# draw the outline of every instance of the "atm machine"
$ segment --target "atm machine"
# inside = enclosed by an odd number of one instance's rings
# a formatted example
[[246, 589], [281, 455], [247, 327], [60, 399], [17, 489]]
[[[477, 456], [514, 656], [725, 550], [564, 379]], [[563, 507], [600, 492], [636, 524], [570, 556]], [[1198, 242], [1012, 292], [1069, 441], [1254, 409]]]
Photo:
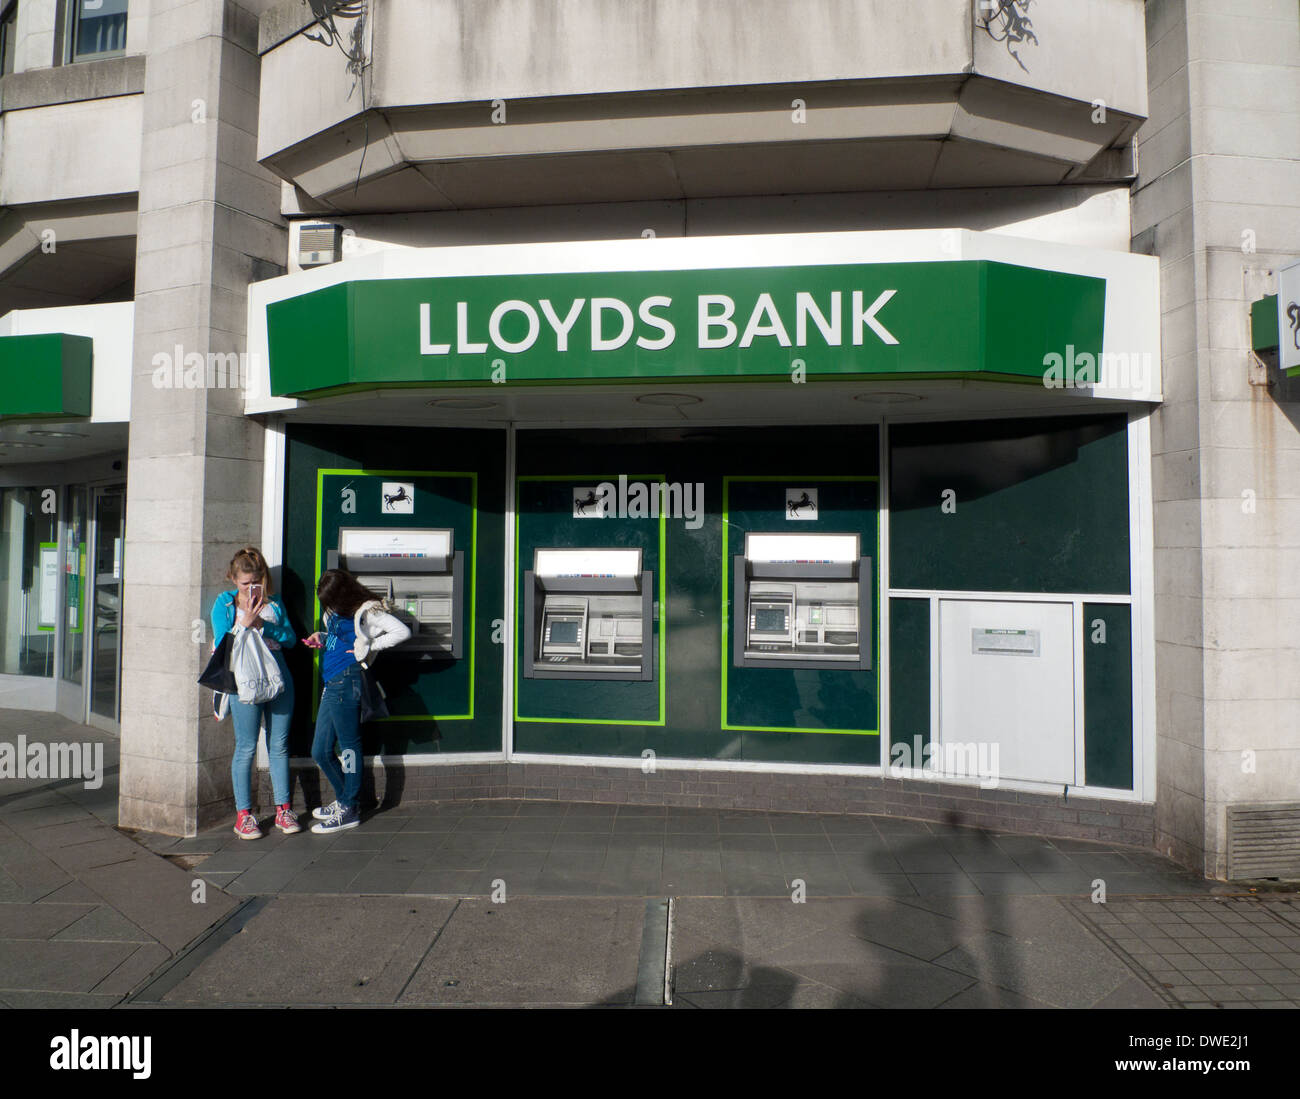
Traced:
[[733, 557], [735, 620], [733, 666], [808, 669], [870, 669], [872, 656], [872, 559], [860, 556], [859, 534], [747, 533], [744, 554]]
[[523, 677], [599, 680], [652, 680], [654, 676], [654, 603], [652, 570], [643, 570], [642, 549], [582, 549], [537, 548], [533, 568], [523, 575]]
[[460, 659], [464, 642], [462, 636], [463, 551], [455, 550], [452, 529], [408, 528], [340, 528], [338, 548], [327, 552], [327, 567], [345, 569], [379, 598], [390, 599], [395, 605], [393, 613], [411, 629], [411, 638], [390, 650], [391, 654], [438, 660]]

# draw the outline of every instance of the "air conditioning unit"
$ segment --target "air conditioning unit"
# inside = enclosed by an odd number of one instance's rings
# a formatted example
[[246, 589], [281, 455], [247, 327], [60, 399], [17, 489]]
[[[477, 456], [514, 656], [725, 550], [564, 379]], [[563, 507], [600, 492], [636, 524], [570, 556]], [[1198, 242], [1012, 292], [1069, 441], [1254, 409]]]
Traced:
[[337, 262], [341, 257], [342, 226], [332, 223], [300, 223], [298, 230], [298, 263], [303, 269]]

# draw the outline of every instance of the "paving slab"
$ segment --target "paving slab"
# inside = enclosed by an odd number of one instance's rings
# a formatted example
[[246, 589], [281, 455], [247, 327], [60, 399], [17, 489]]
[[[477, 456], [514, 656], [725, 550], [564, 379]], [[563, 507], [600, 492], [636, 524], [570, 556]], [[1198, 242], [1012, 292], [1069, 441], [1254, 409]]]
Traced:
[[166, 1004], [296, 1004], [300, 1005], [393, 1004], [402, 993], [455, 906], [456, 901], [390, 897], [329, 898], [282, 896], [274, 900], [162, 998]]
[[92, 992], [124, 996], [142, 984], [156, 971], [173, 957], [173, 953], [158, 943], [139, 944], [136, 949], [94, 987]]
[[89, 992], [137, 949], [136, 944], [116, 942], [40, 942], [28, 941], [0, 941], [0, 996], [7, 990], [36, 991]]
[[[86, 913], [51, 937], [56, 941], [70, 940], [75, 941], [116, 941], [142, 943], [153, 943], [152, 939], [136, 925], [110, 907], [101, 905]], [[31, 906], [35, 908], [44, 908], [50, 906]]]
[[104, 901], [156, 940], [173, 951], [178, 951], [235, 906], [234, 900], [217, 891], [207, 888], [204, 903], [194, 903], [194, 886], [197, 875], [185, 871], [158, 857], [153, 857], [82, 872], [80, 879], [102, 897]]
[[0, 940], [49, 939], [76, 923], [89, 913], [95, 910], [92, 905], [78, 904], [56, 904], [0, 903]]
[[641, 900], [518, 898], [499, 905], [486, 901], [462, 901], [400, 999], [402, 1004], [629, 1004], [634, 1000], [645, 910]]
[[84, 1011], [109, 1009], [120, 1003], [123, 997], [113, 993], [88, 993], [48, 991], [0, 990], [0, 1005], [8, 1008], [22, 1010], [38, 1010], [47, 1009]]

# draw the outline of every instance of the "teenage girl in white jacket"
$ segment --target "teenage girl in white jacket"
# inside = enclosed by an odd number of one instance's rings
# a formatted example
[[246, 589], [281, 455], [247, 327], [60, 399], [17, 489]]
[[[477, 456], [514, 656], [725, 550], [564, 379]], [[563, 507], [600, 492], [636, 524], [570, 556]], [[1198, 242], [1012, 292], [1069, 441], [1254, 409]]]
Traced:
[[[313, 832], [328, 833], [356, 827], [360, 822], [358, 803], [361, 786], [362, 749], [360, 732], [361, 666], [372, 663], [374, 655], [407, 639], [411, 631], [402, 621], [386, 611], [374, 595], [345, 570], [327, 570], [319, 580], [317, 594], [324, 616], [325, 629], [306, 638], [305, 645], [322, 650], [320, 668], [323, 685], [311, 754], [336, 792], [335, 803], [313, 810]], [[341, 756], [334, 756], [336, 742]]]

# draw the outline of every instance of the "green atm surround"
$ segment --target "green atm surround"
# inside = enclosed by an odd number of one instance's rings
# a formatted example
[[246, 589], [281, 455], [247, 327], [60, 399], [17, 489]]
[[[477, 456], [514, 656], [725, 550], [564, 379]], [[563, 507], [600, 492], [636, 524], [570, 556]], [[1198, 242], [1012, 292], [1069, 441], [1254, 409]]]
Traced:
[[[879, 760], [879, 578], [871, 562], [879, 559], [878, 478], [876, 474], [812, 475], [797, 473], [759, 476], [728, 475], [722, 478], [722, 605], [721, 726], [723, 730], [812, 734], [854, 735], [872, 738]], [[817, 661], [803, 667], [757, 667], [735, 661], [737, 634], [742, 631], [746, 614], [742, 592], [737, 590], [746, 534], [784, 529], [804, 533], [856, 533], [860, 539], [859, 590], [866, 631], [863, 646], [871, 656], [866, 668], [854, 664], [829, 667]], [[785, 487], [817, 488], [821, 504], [817, 521], [790, 523], [785, 516]], [[804, 723], [796, 724], [794, 714], [803, 714]], [[811, 713], [814, 699], [818, 713]]]
[[[456, 553], [462, 555], [461, 658], [448, 660], [384, 654], [375, 663], [376, 675], [387, 693], [391, 718], [364, 726], [363, 751], [391, 756], [435, 753], [500, 752], [503, 657], [500, 637], [504, 615], [504, 555], [505, 431], [482, 429], [441, 430], [359, 427], [341, 425], [286, 424], [284, 536], [279, 589], [300, 638], [320, 623], [315, 584], [338, 540], [339, 526], [366, 528], [392, 526], [452, 529]], [[317, 657], [300, 643], [286, 652], [296, 696], [290, 750], [295, 757], [308, 757], [320, 689]], [[380, 489], [383, 480], [416, 483], [413, 514], [384, 514]], [[429, 455], [426, 469], [413, 468], [412, 455]]]
[[[316, 547], [316, 573], [318, 577], [337, 555], [338, 533], [341, 527], [412, 528], [428, 526], [468, 528], [469, 556], [472, 563], [477, 554], [478, 475], [473, 472], [414, 470], [321, 468], [317, 470]], [[380, 721], [450, 721], [474, 719], [474, 674], [477, 568], [459, 569], [458, 581], [468, 590], [457, 601], [457, 612], [463, 616], [459, 631], [470, 638], [465, 661], [440, 659], [427, 668], [410, 665], [410, 659], [389, 654], [375, 662], [376, 675], [389, 695], [390, 717]], [[362, 512], [348, 513], [336, 501], [334, 495], [354, 491], [353, 505], [364, 508], [372, 502], [367, 496], [379, 496], [383, 479], [399, 478], [415, 485], [417, 511], [408, 517], [379, 514], [378, 520], [359, 523], [349, 521]], [[439, 713], [420, 712], [425, 699], [420, 681], [426, 671], [445, 677], [437, 698]], [[318, 657], [314, 662], [312, 716], [316, 717], [320, 686]], [[313, 593], [313, 622], [321, 621], [321, 608]], [[462, 513], [459, 524], [450, 517], [458, 510]]]
[[[600, 518], [575, 519], [572, 513], [573, 489], [618, 480], [618, 472], [588, 474], [520, 474], [516, 479], [515, 623], [513, 717], [517, 727], [556, 725], [662, 727], [666, 722], [667, 635], [664, 627], [667, 586], [666, 515], [656, 519]], [[618, 679], [595, 679], [588, 677], [537, 677], [524, 675], [524, 662], [532, 652], [527, 640], [536, 626], [527, 617], [533, 606], [531, 568], [538, 548], [639, 548], [644, 564], [642, 576], [650, 588], [641, 593], [652, 601], [647, 623], [651, 630], [646, 649], [649, 675]], [[627, 473], [628, 480], [656, 485], [664, 479], [661, 474]]]
[[[654, 685], [663, 707], [586, 709], [591, 717], [549, 714], [546, 721], [530, 720], [539, 712], [517, 694], [512, 751], [522, 754], [559, 757], [572, 755], [638, 758], [651, 749], [659, 758], [870, 766], [880, 763], [878, 671], [742, 669], [751, 677], [726, 709], [721, 684], [732, 654], [725, 596], [731, 587], [725, 537], [734, 551], [736, 510], [724, 517], [724, 479], [734, 483], [768, 480], [766, 486], [780, 490], [781, 483], [824, 486], [828, 507], [839, 509], [837, 495], [860, 515], [851, 526], [862, 530], [862, 553], [878, 560], [877, 487], [879, 435], [875, 424], [838, 426], [678, 427], [611, 429], [518, 430], [515, 465], [521, 470], [517, 512], [522, 539], [516, 549], [516, 584], [531, 560], [532, 537], [527, 531], [537, 512], [562, 513], [563, 522], [589, 532], [609, 523], [611, 532], [625, 521], [612, 519], [572, 521], [570, 486], [617, 479], [617, 471], [655, 470], [641, 479], [702, 485], [703, 505], [696, 526], [679, 518], [627, 520], [628, 537], [639, 524], [638, 544], [662, 543], [656, 587], [661, 672]], [[575, 468], [574, 454], [581, 455], [582, 469], [608, 471], [614, 476], [563, 477], [568, 482], [550, 502], [523, 487]], [[879, 575], [872, 569], [872, 664], [879, 669]], [[781, 521], [782, 502], [769, 514], [766, 525]], [[522, 598], [516, 589], [516, 616]]]

